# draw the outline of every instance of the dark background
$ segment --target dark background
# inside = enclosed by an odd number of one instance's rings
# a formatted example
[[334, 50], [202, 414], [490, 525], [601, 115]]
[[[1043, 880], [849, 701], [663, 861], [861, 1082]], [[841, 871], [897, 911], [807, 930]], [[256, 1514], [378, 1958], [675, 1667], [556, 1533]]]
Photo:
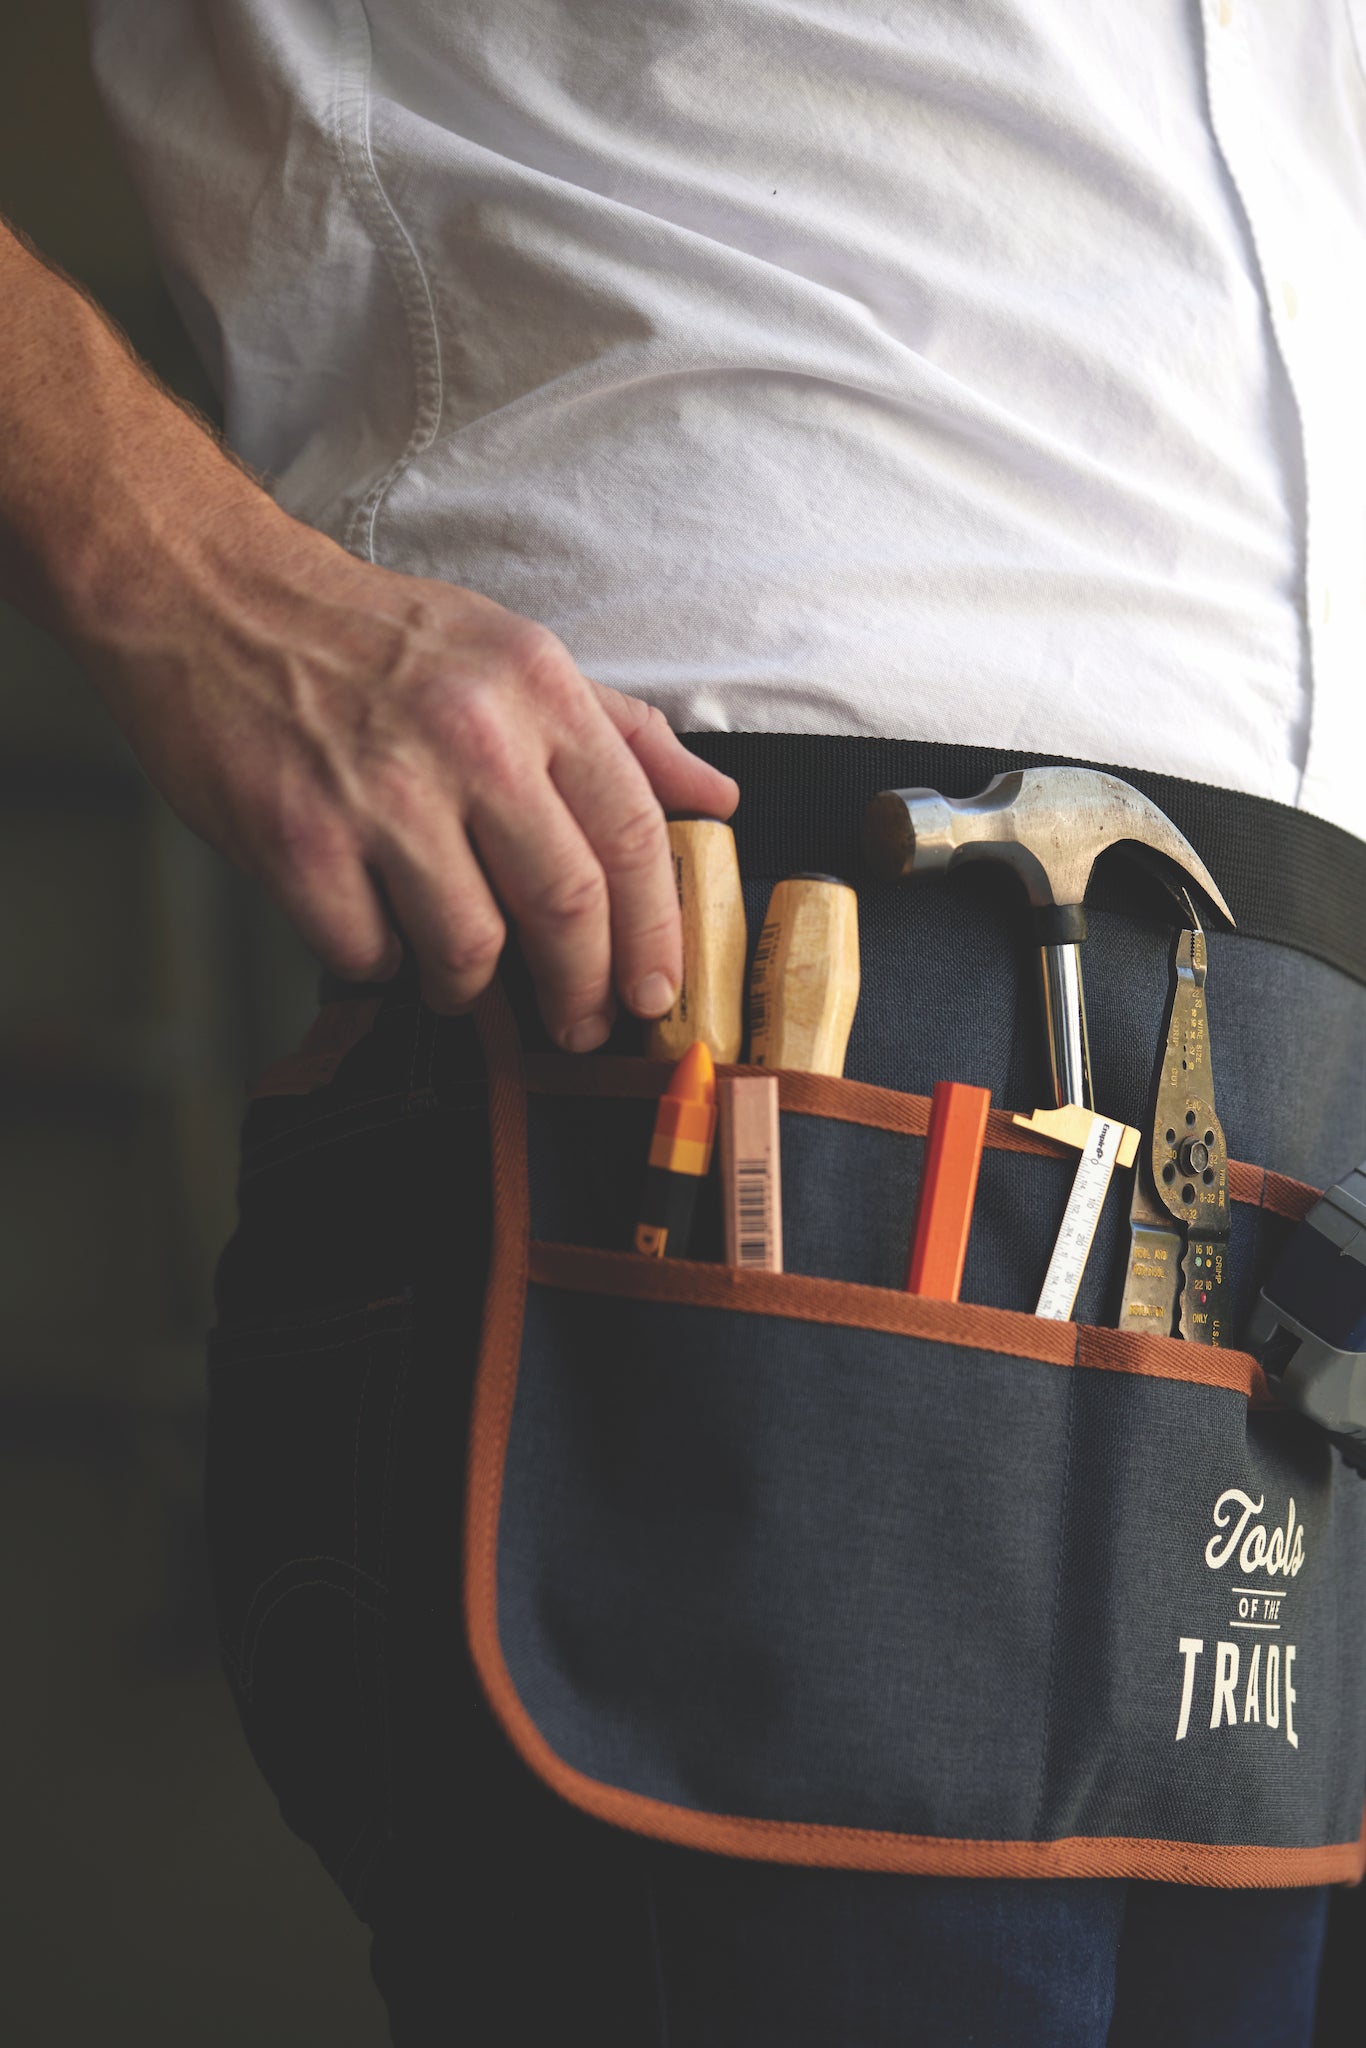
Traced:
[[[60, 649], [0, 604], [0, 1109], [6, 1134], [0, 1158], [0, 1623], [4, 1632], [0, 2039], [16, 2048], [125, 2048], [381, 2048], [388, 2031], [368, 1974], [368, 1939], [312, 1855], [287, 1832], [248, 1755], [216, 1660], [199, 1521], [204, 1354], [213, 1264], [232, 1226], [237, 1130], [248, 1080], [298, 1039], [313, 1013], [314, 963], [266, 901], [180, 825], [149, 786], [102, 707]], [[81, 0], [45, 0], [7, 14], [0, 81], [0, 211], [97, 296], [170, 385], [212, 414], [213, 400], [159, 280], [138, 204], [116, 161], [89, 76]], [[1360, 2048], [1359, 1959], [1366, 1891], [1336, 1899], [1337, 1930], [1319, 2048]]]
[[[237, 1128], [247, 1079], [296, 1040], [312, 1014], [315, 967], [280, 916], [169, 814], [78, 671], [51, 642], [0, 605], [0, 1246], [0, 1621], [4, 1634], [0, 1713], [0, 2037], [9, 2047], [380, 2048], [388, 2033], [368, 1972], [368, 1938], [309, 1851], [288, 1834], [246, 1750], [216, 1658], [199, 1526], [204, 1353], [213, 1263], [232, 1225]], [[213, 404], [155, 272], [143, 217], [114, 157], [89, 76], [81, 0], [7, 8], [0, 76], [0, 211], [99, 297], [167, 381], [210, 411]]]

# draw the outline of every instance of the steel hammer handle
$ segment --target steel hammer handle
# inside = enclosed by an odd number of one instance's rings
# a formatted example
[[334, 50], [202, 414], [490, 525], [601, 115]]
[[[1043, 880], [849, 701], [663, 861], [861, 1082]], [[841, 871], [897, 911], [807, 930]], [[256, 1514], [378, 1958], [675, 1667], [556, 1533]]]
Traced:
[[1040, 946], [1041, 980], [1045, 1025], [1055, 1106], [1077, 1104], [1089, 1109], [1093, 1106], [1089, 1050], [1080, 955], [1077, 943], [1045, 943]]

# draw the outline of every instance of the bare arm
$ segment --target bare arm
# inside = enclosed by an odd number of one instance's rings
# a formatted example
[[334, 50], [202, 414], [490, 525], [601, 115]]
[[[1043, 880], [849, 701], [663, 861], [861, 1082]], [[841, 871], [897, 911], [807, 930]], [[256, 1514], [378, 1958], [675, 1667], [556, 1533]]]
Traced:
[[[681, 933], [662, 813], [675, 808], [728, 816], [739, 796], [734, 782], [687, 752], [656, 710], [584, 677], [553, 633], [469, 590], [364, 564], [286, 513], [140, 365], [100, 312], [0, 224], [0, 590], [75, 654], [161, 793], [191, 828], [263, 885], [321, 961], [348, 979], [385, 979], [400, 957], [384, 898], [418, 958], [426, 1001], [444, 1012], [466, 1007], [490, 980], [511, 918], [535, 978], [546, 1028], [575, 1051], [602, 1042], [614, 1012], [614, 991], [641, 1016], [667, 1009], [681, 971]], [[668, 989], [641, 986], [658, 973]]]

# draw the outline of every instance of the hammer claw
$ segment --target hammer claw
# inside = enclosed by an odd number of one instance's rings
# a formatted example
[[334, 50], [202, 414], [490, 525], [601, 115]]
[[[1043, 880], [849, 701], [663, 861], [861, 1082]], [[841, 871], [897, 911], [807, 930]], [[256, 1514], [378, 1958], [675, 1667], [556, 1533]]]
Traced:
[[874, 872], [886, 879], [950, 868], [967, 859], [998, 859], [1016, 870], [1036, 910], [1074, 907], [1082, 904], [1096, 858], [1110, 847], [1124, 842], [1155, 856], [1196, 882], [1231, 928], [1233, 916], [1202, 860], [1163, 812], [1137, 789], [1104, 771], [1062, 766], [1008, 771], [997, 776], [976, 796], [954, 800], [929, 789], [885, 790], [872, 799], [864, 814], [864, 854]]
[[1195, 883], [1231, 928], [1233, 916], [1202, 860], [1165, 814], [1135, 787], [1102, 770], [1060, 765], [1006, 771], [974, 797], [952, 799], [927, 789], [885, 790], [871, 798], [863, 817], [863, 851], [869, 868], [883, 880], [950, 869], [962, 861], [989, 859], [1011, 866], [1028, 893], [1042, 950], [1045, 1006], [1056, 1102], [1091, 1102], [1084, 1005], [1075, 945], [1086, 934], [1083, 901], [1097, 857], [1112, 846], [1124, 843], [1155, 869], [1175, 896], [1187, 880]]

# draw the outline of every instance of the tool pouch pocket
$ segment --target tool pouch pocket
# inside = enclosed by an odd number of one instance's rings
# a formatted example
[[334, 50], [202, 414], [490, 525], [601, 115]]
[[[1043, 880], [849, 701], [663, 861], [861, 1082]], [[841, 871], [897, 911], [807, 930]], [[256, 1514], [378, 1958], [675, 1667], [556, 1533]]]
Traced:
[[[727, 1268], [708, 1220], [688, 1260], [646, 1260], [625, 1249], [664, 1064], [627, 1057], [523, 1056], [507, 998], [496, 981], [476, 1011], [488, 1069], [494, 1230], [471, 1443], [465, 1594], [473, 1655], [492, 1706], [526, 1763], [564, 1796], [604, 1820], [691, 1847], [795, 1863], [958, 1875], [1137, 1877], [1220, 1885], [1306, 1884], [1359, 1877], [1366, 1759], [1366, 1635], [1341, 1590], [1361, 1585], [1366, 1488], [1313, 1429], [1273, 1406], [1250, 1355], [1024, 1313], [1038, 1286], [1076, 1162], [992, 1114], [961, 1304], [920, 1301], [901, 1289], [928, 1111], [926, 1099], [850, 1080], [781, 1073], [784, 1274]], [[1246, 1165], [1233, 1169], [1236, 1310], [1314, 1191]], [[1116, 1188], [1081, 1309], [1095, 1318], [1119, 1251]]]

